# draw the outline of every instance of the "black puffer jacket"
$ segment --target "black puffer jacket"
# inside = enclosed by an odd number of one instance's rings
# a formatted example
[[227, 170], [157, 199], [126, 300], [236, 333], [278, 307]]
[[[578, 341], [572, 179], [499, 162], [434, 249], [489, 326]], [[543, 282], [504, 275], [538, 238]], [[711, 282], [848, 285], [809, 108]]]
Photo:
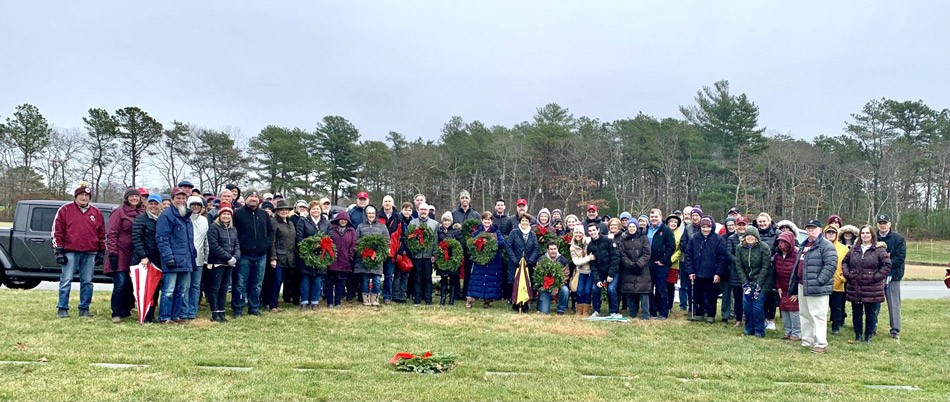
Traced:
[[729, 264], [729, 276], [728, 281], [731, 287], [741, 287], [743, 284], [738, 272], [736, 258], [739, 245], [740, 244], [739, 233], [736, 232], [726, 238], [726, 243], [727, 255], [730, 259]]
[[229, 227], [225, 227], [218, 223], [214, 223], [209, 226], [208, 237], [209, 252], [208, 263], [212, 265], [220, 265], [227, 264], [232, 257], [236, 260], [240, 259], [240, 248], [236, 228], [232, 225]]
[[606, 281], [610, 272], [618, 272], [619, 268], [619, 253], [615, 243], [604, 235], [600, 235], [596, 240], [592, 239], [587, 248], [588, 254], [594, 255], [595, 259], [589, 263], [591, 271], [593, 282]]
[[[622, 293], [650, 293], [653, 288], [649, 265], [651, 250], [649, 242], [645, 234], [639, 231], [634, 234], [624, 233], [621, 237], [619, 244], [620, 268], [622, 279]], [[616, 274], [610, 276], [616, 277]]]
[[133, 222], [132, 230], [133, 258], [132, 263], [137, 264], [144, 258], [148, 258], [150, 262], [158, 266], [162, 263], [156, 240], [156, 229], [157, 219], [151, 219], [146, 212], [142, 212]]
[[848, 301], [859, 303], [880, 303], [885, 301], [885, 280], [890, 273], [892, 268], [891, 259], [884, 248], [873, 245], [866, 251], [862, 251], [862, 247], [858, 244], [851, 248], [844, 258], [842, 264], [842, 272], [847, 280], [846, 297]]

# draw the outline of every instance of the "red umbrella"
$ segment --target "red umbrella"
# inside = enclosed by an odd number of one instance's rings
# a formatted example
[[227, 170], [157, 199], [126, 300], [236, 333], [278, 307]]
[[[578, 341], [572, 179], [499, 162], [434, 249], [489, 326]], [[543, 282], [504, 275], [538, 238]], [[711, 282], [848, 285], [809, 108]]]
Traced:
[[130, 276], [132, 281], [136, 305], [138, 311], [139, 323], [144, 324], [147, 313], [152, 304], [153, 298], [162, 277], [162, 272], [151, 263], [144, 266], [140, 264], [130, 267]]

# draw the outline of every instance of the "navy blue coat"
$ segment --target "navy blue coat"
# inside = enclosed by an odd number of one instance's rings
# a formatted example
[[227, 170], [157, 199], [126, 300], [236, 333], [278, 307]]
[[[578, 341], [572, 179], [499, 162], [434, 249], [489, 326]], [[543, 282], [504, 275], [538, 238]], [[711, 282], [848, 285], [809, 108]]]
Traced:
[[169, 207], [160, 214], [156, 222], [156, 243], [162, 260], [161, 268], [164, 273], [175, 273], [190, 272], [198, 270], [195, 261], [197, 254], [194, 244], [194, 235], [193, 224], [190, 218], [191, 212], [189, 209], [184, 216], [179, 215], [175, 207]]
[[[329, 223], [322, 214], [319, 221], [316, 225], [310, 217], [301, 218], [295, 226], [296, 234], [295, 238], [299, 253], [299, 244], [305, 239], [318, 233], [327, 234], [329, 230]], [[317, 269], [305, 265], [303, 258], [297, 258], [297, 266], [303, 274], [312, 275], [317, 274]]]
[[729, 267], [730, 260], [727, 253], [726, 244], [723, 237], [713, 232], [704, 237], [701, 231], [694, 234], [687, 244], [685, 252], [684, 262], [681, 266], [682, 273], [685, 275], [695, 274], [697, 278], [712, 278], [716, 275], [724, 278]]
[[507, 253], [510, 267], [507, 276], [508, 283], [513, 283], [514, 277], [522, 256], [524, 257], [528, 267], [535, 267], [539, 255], [539, 247], [537, 237], [533, 231], [529, 231], [526, 241], [520, 229], [516, 225], [507, 238]]
[[[470, 282], [468, 289], [468, 297], [485, 300], [496, 300], [502, 298], [503, 263], [502, 254], [505, 249], [505, 238], [500, 233], [494, 224], [488, 230], [489, 233], [494, 233], [498, 240], [498, 250], [495, 256], [488, 264], [484, 265], [474, 264], [472, 271], [471, 278], [467, 278]], [[473, 237], [477, 236], [486, 230], [483, 225], [479, 225], [474, 232]]]

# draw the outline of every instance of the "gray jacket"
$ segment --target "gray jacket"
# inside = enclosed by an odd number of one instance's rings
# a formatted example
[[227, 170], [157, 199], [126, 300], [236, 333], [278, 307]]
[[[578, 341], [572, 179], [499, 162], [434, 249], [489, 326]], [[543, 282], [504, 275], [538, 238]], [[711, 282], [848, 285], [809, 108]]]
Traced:
[[[833, 281], [838, 262], [836, 247], [821, 235], [808, 251], [804, 251], [808, 238], [800, 246], [800, 256], [791, 277], [788, 290], [788, 295], [811, 296], [819, 296], [830, 295], [833, 290]], [[803, 263], [803, 294], [798, 295], [799, 275], [798, 271]]]
[[[433, 240], [429, 246], [425, 250], [410, 256], [413, 258], [420, 259], [427, 258], [431, 258], [434, 254], [438, 247], [435, 235], [437, 233], [439, 224], [435, 219], [430, 218], [425, 220], [425, 224], [432, 230], [433, 236]], [[409, 228], [410, 226], [424, 224], [418, 217], [410, 221]], [[404, 235], [404, 243], [409, 240], [405, 236], [408, 236], [408, 226]]]
[[[378, 221], [372, 222], [363, 221], [356, 230], [357, 236], [357, 242], [362, 238], [368, 235], [375, 234], [382, 235], [386, 240], [386, 247], [383, 252], [388, 254], [389, 250], [389, 231], [385, 225], [378, 223]], [[355, 256], [356, 261], [354, 273], [359, 274], [368, 274], [383, 275], [383, 269], [382, 265], [377, 267], [367, 268], [363, 263], [361, 256], [362, 250], [358, 249], [357, 248]]]

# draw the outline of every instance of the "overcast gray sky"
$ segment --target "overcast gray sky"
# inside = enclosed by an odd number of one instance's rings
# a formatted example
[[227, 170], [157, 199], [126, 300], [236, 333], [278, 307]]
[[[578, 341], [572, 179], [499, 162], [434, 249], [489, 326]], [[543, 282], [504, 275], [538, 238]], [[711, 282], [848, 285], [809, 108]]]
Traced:
[[437, 138], [442, 125], [452, 116], [508, 126], [531, 118], [535, 108], [554, 101], [580, 115], [609, 120], [635, 116], [639, 111], [660, 117], [680, 117], [677, 106], [692, 103], [696, 90], [720, 79], [729, 79], [734, 93], [744, 92], [761, 107], [760, 125], [801, 138], [840, 133], [844, 121], [872, 98], [921, 99], [936, 109], [950, 107], [949, 2], [940, 1], [836, 1], [832, 2], [724, 1], [643, 2], [639, 1], [400, 1], [382, 2], [356, 1], [247, 1], [75, 2], [13, 1], [0, 5], [0, 116], [9, 116], [18, 103], [33, 103], [56, 127], [80, 127], [87, 108], [139, 106], [166, 125], [175, 119], [209, 127], [236, 126], [250, 137], [269, 124], [312, 129], [323, 115], [341, 115], [355, 123], [364, 139], [382, 139], [390, 129], [412, 137]]

